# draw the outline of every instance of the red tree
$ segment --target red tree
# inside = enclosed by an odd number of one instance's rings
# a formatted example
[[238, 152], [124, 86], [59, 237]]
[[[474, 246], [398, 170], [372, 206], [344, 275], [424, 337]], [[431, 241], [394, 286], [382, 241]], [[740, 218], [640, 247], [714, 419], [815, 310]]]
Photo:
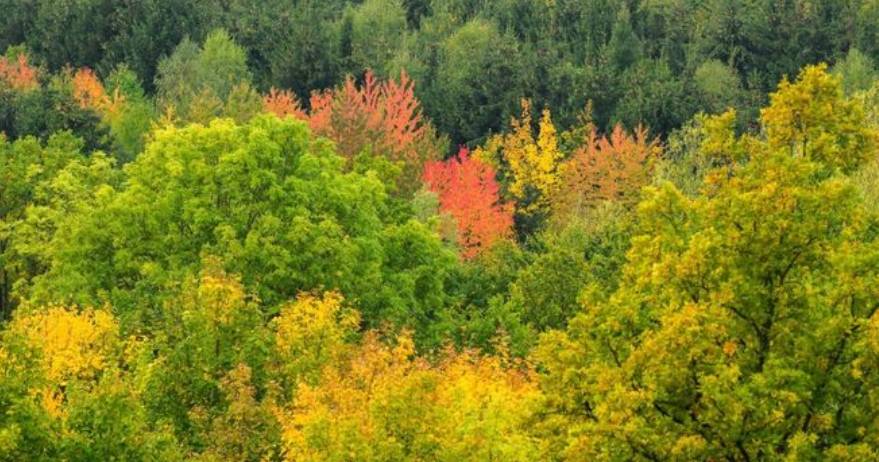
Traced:
[[470, 158], [468, 149], [462, 148], [457, 156], [443, 162], [429, 162], [425, 167], [423, 178], [430, 190], [437, 194], [441, 211], [450, 214], [456, 221], [457, 237], [464, 258], [468, 259], [477, 255], [496, 241], [510, 236], [513, 224], [511, 205], [501, 203], [499, 197], [499, 187], [492, 167], [475, 158]]

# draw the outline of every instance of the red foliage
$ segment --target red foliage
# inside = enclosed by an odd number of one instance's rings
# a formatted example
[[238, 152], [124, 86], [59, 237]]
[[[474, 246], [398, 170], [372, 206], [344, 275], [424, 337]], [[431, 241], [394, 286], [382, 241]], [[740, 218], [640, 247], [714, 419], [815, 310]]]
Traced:
[[29, 65], [27, 56], [24, 54], [20, 54], [16, 61], [12, 62], [5, 57], [0, 57], [0, 81], [4, 82], [14, 89], [21, 91], [25, 91], [34, 89], [38, 87], [37, 70]]
[[462, 249], [462, 256], [466, 259], [472, 258], [491, 245], [496, 241], [511, 236], [513, 223], [511, 204], [500, 203], [499, 188], [493, 168], [476, 158], [470, 158], [468, 149], [462, 148], [456, 158], [452, 158], [444, 162], [429, 162], [425, 167], [423, 178], [430, 190], [437, 194], [441, 211], [450, 214], [456, 221], [458, 242]]

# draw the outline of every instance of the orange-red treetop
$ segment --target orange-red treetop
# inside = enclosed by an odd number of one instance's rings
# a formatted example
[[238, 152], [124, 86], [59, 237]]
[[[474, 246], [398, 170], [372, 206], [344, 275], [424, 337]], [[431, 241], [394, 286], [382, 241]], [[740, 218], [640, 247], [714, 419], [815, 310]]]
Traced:
[[499, 196], [499, 187], [492, 167], [476, 158], [470, 157], [469, 152], [466, 148], [462, 148], [457, 156], [443, 162], [430, 162], [426, 165], [423, 178], [430, 190], [437, 194], [441, 211], [449, 214], [455, 219], [457, 228], [457, 238], [464, 258], [472, 258], [498, 240], [509, 237], [513, 227], [512, 205], [501, 203]]

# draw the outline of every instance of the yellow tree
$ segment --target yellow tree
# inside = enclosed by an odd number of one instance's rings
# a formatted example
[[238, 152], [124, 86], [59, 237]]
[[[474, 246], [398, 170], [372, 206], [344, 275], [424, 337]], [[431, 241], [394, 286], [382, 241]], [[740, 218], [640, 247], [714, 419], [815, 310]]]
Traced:
[[[828, 82], [821, 68], [808, 68], [795, 84], [783, 84], [763, 114], [764, 137], [735, 137], [729, 113], [710, 121], [703, 154], [725, 161], [706, 174], [699, 196], [688, 196], [669, 183], [649, 188], [638, 208], [637, 226], [620, 283], [612, 295], [586, 293], [584, 311], [569, 322], [566, 331], [545, 334], [538, 352], [549, 407], [544, 428], [565, 461], [614, 460], [877, 460], [877, 386], [879, 379], [879, 251], [875, 219], [864, 212], [865, 203], [841, 168], [857, 168], [857, 160], [876, 155], [869, 144], [854, 140], [872, 137], [856, 115], [863, 109], [835, 99], [836, 91], [814, 91]], [[848, 152], [853, 147], [867, 152]]]
[[181, 454], [164, 426], [147, 421], [141, 392], [134, 378], [143, 349], [142, 342], [121, 338], [117, 321], [108, 310], [50, 307], [21, 309], [4, 330], [0, 350], [0, 438], [0, 460], [181, 460]]
[[290, 382], [294, 384], [298, 381], [310, 381], [318, 376], [325, 365], [333, 361], [339, 360], [346, 348], [347, 342], [355, 333], [359, 325], [360, 317], [357, 311], [344, 307], [342, 296], [334, 292], [329, 292], [320, 297], [308, 294], [302, 294], [293, 302], [282, 307], [280, 316], [274, 320], [275, 342], [275, 358], [279, 365], [282, 380]]
[[347, 460], [370, 461], [407, 460], [466, 461], [502, 460], [509, 461], [528, 461], [540, 458], [537, 441], [529, 435], [526, 426], [539, 397], [531, 371], [527, 366], [508, 362], [502, 357], [486, 357], [470, 352], [456, 353], [448, 350], [436, 365], [416, 356], [411, 338], [405, 334], [396, 338], [395, 345], [384, 344], [376, 333], [367, 333], [360, 345], [352, 348], [345, 360], [329, 364], [316, 385], [300, 384], [291, 407], [278, 410], [283, 429], [284, 456], [287, 461], [328, 461]]
[[771, 94], [771, 105], [761, 111], [761, 120], [766, 129], [767, 141], [772, 148], [787, 148], [792, 154], [806, 157], [849, 172], [868, 158], [874, 158], [877, 139], [875, 130], [866, 123], [866, 110], [857, 100], [845, 98], [840, 78], [827, 72], [827, 65], [806, 66], [794, 84], [784, 79], [776, 93]]
[[532, 215], [545, 210], [550, 199], [557, 190], [560, 182], [560, 166], [564, 155], [558, 144], [557, 128], [552, 123], [550, 109], [544, 109], [540, 120], [536, 138], [532, 127], [531, 104], [529, 100], [521, 100], [522, 111], [519, 119], [512, 119], [511, 130], [508, 134], [497, 135], [489, 139], [484, 147], [476, 150], [474, 155], [497, 166], [504, 165], [508, 167], [507, 192], [516, 201], [519, 214]]

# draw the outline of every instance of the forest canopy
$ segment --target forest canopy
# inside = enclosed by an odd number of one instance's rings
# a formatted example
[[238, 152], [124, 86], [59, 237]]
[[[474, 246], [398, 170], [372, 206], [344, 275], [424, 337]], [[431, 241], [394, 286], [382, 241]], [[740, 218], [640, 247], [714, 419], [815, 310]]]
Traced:
[[0, 461], [557, 461], [794, 460], [867, 461], [879, 459], [879, 3], [875, 1], [505, 0], [230, 0], [0, 0], [0, 350]]

